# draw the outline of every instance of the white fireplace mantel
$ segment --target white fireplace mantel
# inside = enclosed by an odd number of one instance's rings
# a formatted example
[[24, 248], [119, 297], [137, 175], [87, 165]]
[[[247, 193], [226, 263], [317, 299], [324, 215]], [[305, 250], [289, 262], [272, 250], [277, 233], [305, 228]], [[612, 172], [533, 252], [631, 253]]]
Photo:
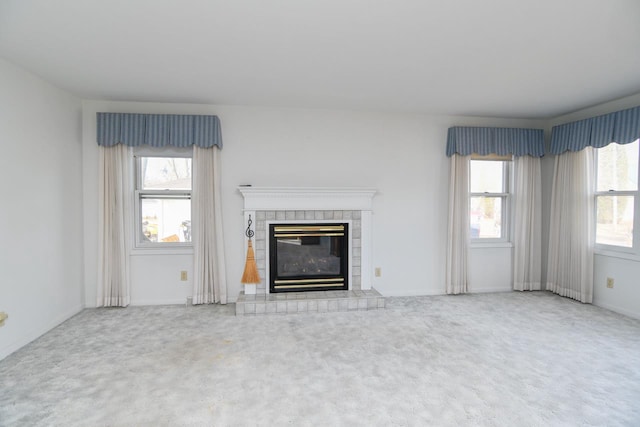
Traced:
[[[248, 223], [249, 215], [255, 220], [257, 211], [360, 211], [361, 240], [361, 261], [360, 270], [362, 290], [372, 289], [372, 216], [373, 198], [377, 191], [376, 189], [347, 187], [338, 188], [322, 187], [263, 187], [241, 186], [237, 188], [244, 198], [244, 224]], [[256, 285], [245, 285], [245, 294], [256, 294]]]
[[377, 193], [375, 189], [363, 188], [295, 187], [259, 187], [239, 186], [239, 190], [244, 197], [244, 209], [253, 211], [264, 210], [348, 210], [371, 211], [373, 196]]

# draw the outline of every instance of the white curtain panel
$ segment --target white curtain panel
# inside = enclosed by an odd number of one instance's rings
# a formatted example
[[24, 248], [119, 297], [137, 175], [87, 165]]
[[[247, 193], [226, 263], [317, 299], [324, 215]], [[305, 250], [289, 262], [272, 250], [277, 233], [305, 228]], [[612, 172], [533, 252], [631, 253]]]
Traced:
[[469, 197], [470, 185], [469, 180], [470, 156], [462, 156], [454, 153], [450, 158], [449, 205], [446, 262], [446, 294], [459, 294], [468, 292], [468, 257], [470, 237]]
[[578, 152], [566, 152], [557, 156], [555, 160], [551, 206], [549, 251], [548, 256], [547, 289], [557, 294], [578, 300], [584, 303], [591, 303], [593, 296], [594, 244], [593, 240], [594, 212], [593, 175], [594, 169], [592, 148], [588, 147]]
[[194, 260], [193, 304], [227, 303], [227, 292], [222, 221], [219, 161], [220, 152], [218, 147], [202, 148], [194, 145], [193, 152], [193, 177], [192, 208]]
[[127, 306], [130, 302], [129, 257], [128, 247], [132, 234], [131, 212], [132, 194], [131, 186], [132, 178], [132, 163], [131, 148], [120, 143], [110, 147], [99, 146], [100, 165], [99, 170], [99, 275], [97, 295], [97, 305], [106, 307]]
[[514, 161], [514, 220], [513, 237], [514, 251], [513, 274], [513, 289], [523, 291], [541, 289], [541, 191], [541, 162], [539, 157], [525, 156], [517, 156]]

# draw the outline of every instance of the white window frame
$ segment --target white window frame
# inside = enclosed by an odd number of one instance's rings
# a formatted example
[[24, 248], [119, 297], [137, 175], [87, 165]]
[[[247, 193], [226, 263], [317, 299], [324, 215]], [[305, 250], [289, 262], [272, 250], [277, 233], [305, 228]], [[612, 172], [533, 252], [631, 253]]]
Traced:
[[[611, 189], [604, 191], [597, 191], [598, 173], [598, 161], [599, 149], [594, 150], [595, 154], [593, 158], [595, 172], [593, 186], [596, 190], [594, 191], [593, 222], [593, 240], [596, 253], [606, 255], [619, 255], [623, 257], [631, 257], [636, 258], [640, 257], [640, 184], [640, 145], [638, 152], [639, 157], [638, 161], [639, 163], [637, 181], [637, 190], [633, 191], [625, 190], [624, 191]], [[596, 242], [597, 236], [597, 231], [598, 197], [602, 196], [634, 196], [634, 208], [632, 246], [630, 247], [600, 243]]]
[[[146, 190], [142, 189], [141, 160], [144, 157], [179, 158], [188, 158], [192, 159], [192, 148], [162, 147], [160, 148], [147, 146], [135, 147], [133, 154], [134, 168], [134, 213], [134, 221], [133, 246], [134, 250], [143, 250], [150, 249], [155, 251], [160, 250], [173, 250], [184, 251], [193, 249], [193, 242], [152, 242], [142, 239], [143, 231], [143, 227], [141, 213], [141, 206], [143, 198], [172, 198], [192, 200], [193, 180], [192, 175], [192, 186], [191, 190]], [[192, 235], [193, 233], [193, 223], [192, 225]]]
[[[469, 192], [469, 202], [471, 206], [471, 199], [475, 197], [492, 197], [501, 198], [502, 219], [501, 230], [501, 238], [493, 238], [483, 237], [471, 238], [471, 244], [476, 247], [489, 246], [503, 246], [510, 243], [511, 209], [511, 188], [513, 188], [512, 179], [512, 169], [513, 165], [512, 156], [505, 156], [491, 155], [483, 156], [472, 153], [470, 161], [499, 161], [503, 162], [502, 184], [503, 192], [496, 193], [492, 192]], [[472, 179], [470, 167], [470, 172], [469, 179]]]

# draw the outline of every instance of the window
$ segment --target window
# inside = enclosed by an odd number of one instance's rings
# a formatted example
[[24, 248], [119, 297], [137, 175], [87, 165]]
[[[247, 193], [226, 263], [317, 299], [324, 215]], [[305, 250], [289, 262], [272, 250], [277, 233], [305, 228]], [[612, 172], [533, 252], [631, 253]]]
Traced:
[[491, 156], [482, 157], [473, 155], [470, 161], [470, 231], [472, 240], [486, 240], [507, 241], [507, 231], [508, 206], [509, 192], [509, 170], [511, 162], [501, 157]]
[[136, 155], [135, 159], [136, 175], [136, 246], [140, 247], [179, 246], [187, 246], [191, 244], [191, 201], [192, 179], [192, 165], [191, 158], [185, 157], [161, 157]]
[[597, 149], [596, 216], [596, 244], [629, 248], [634, 248], [634, 221], [636, 213], [635, 205], [638, 198], [638, 173], [639, 143], [637, 139], [633, 143], [621, 145], [612, 143], [602, 148]]

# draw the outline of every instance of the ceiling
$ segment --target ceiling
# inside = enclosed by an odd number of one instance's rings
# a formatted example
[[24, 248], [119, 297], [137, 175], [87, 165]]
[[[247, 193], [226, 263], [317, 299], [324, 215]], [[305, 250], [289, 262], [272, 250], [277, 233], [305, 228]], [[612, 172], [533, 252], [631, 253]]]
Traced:
[[0, 0], [0, 56], [85, 99], [345, 109], [524, 118], [547, 118], [640, 92], [640, 0], [627, 0], [173, 0]]

